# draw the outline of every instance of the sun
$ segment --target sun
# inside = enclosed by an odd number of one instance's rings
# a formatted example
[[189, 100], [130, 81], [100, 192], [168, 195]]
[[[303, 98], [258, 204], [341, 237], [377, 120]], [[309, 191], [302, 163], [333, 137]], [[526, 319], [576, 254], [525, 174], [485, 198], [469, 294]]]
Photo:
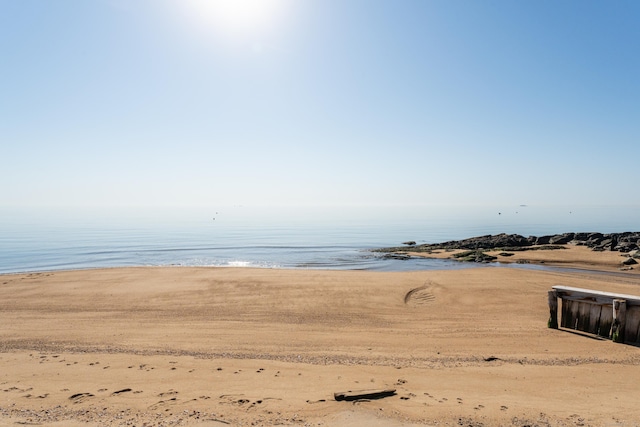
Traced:
[[276, 28], [282, 18], [285, 11], [285, 4], [287, 0], [188, 0], [189, 6], [197, 22], [212, 31], [226, 36], [235, 37], [256, 34]]

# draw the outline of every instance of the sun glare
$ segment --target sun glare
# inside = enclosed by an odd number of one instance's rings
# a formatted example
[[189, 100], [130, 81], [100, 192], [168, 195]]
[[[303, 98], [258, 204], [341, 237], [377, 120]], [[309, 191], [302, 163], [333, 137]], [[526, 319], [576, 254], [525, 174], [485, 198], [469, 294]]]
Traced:
[[276, 27], [281, 19], [285, 9], [284, 4], [286, 0], [189, 0], [189, 4], [198, 22], [209, 30], [229, 36], [242, 36], [259, 33]]

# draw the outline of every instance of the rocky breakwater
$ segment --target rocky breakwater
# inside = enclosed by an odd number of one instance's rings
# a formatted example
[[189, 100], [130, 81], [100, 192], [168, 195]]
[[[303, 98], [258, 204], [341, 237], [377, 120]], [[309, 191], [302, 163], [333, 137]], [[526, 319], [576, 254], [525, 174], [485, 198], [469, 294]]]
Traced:
[[485, 235], [461, 240], [450, 241], [439, 243], [430, 243], [417, 245], [413, 241], [405, 243], [405, 246], [381, 249], [377, 251], [393, 254], [410, 252], [423, 253], [428, 253], [438, 250], [466, 250], [465, 252], [457, 253], [454, 257], [460, 260], [478, 262], [490, 262], [497, 258], [485, 252], [498, 250], [507, 251], [541, 250], [564, 249], [566, 245], [586, 246], [595, 251], [615, 251], [630, 255], [622, 264], [630, 265], [637, 263], [636, 259], [640, 259], [640, 232], [627, 232], [606, 234], [594, 232], [589, 233], [585, 232], [579, 233], [570, 232], [560, 234], [541, 236], [532, 236], [526, 237], [516, 234]]
[[598, 251], [617, 251], [623, 253], [628, 253], [640, 249], [640, 232], [624, 232], [622, 233], [612, 233], [608, 234], [598, 233], [567, 233], [537, 238], [535, 244], [539, 245], [546, 244], [566, 244], [583, 245], [589, 247], [593, 250]]

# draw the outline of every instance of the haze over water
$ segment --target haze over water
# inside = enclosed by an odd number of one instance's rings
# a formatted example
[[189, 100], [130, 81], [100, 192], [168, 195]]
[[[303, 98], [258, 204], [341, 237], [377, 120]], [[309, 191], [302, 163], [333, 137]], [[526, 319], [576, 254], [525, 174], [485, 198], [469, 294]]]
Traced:
[[546, 207], [517, 205], [497, 207], [408, 207], [295, 208], [235, 207], [179, 209], [83, 210], [3, 210], [0, 214], [0, 273], [123, 266], [205, 266], [356, 269], [386, 270], [390, 271], [424, 269], [465, 268], [461, 263], [437, 260], [389, 261], [367, 250], [375, 248], [400, 245], [404, 241], [414, 240], [418, 243], [433, 243], [487, 234], [510, 233], [538, 236], [573, 231], [623, 232], [639, 230], [640, 207]]

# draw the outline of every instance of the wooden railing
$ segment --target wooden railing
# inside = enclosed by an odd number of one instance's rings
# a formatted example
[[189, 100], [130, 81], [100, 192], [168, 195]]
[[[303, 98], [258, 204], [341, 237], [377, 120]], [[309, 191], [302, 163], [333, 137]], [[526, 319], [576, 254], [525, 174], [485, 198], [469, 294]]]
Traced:
[[640, 296], [612, 293], [586, 289], [561, 286], [553, 286], [548, 295], [549, 300], [550, 318], [548, 324], [550, 328], [558, 329], [558, 300], [562, 300], [560, 327], [569, 329], [578, 330], [611, 339], [616, 342], [635, 344], [640, 344]]

